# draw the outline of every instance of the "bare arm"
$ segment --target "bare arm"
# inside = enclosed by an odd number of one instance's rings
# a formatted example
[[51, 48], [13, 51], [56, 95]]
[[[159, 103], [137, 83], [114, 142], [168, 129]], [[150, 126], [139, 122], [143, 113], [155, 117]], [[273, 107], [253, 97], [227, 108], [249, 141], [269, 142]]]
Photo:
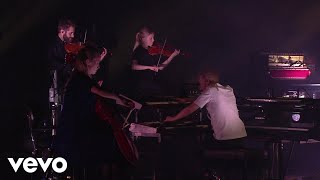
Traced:
[[168, 66], [175, 56], [177, 56], [180, 52], [180, 50], [175, 50], [174, 53], [172, 53], [170, 57], [165, 61], [161, 64], [160, 69], [161, 70], [162, 70]]
[[133, 60], [132, 67], [131, 66], [132, 70], [149, 70], [156, 71], [157, 73], [158, 69], [159, 68], [152, 66], [147, 66], [138, 64], [137, 60]]
[[182, 110], [176, 115], [172, 117], [170, 116], [168, 116], [165, 120], [165, 122], [174, 121], [181, 119], [191, 114], [197, 110], [198, 108], [199, 110], [199, 106], [194, 103], [191, 104]]
[[116, 95], [116, 94], [104, 91], [94, 86], [91, 88], [91, 92], [97, 95], [105, 98], [112, 99], [118, 101], [120, 99], [119, 96]]
[[94, 86], [91, 88], [91, 92], [101, 97], [115, 100], [117, 104], [128, 107], [131, 105], [127, 103], [129, 103], [131, 102], [127, 102], [125, 99], [121, 98], [117, 95], [116, 94], [105, 91], [102, 90]]
[[176, 98], [174, 99], [180, 103], [191, 103], [196, 100], [196, 97], [189, 97], [185, 98]]

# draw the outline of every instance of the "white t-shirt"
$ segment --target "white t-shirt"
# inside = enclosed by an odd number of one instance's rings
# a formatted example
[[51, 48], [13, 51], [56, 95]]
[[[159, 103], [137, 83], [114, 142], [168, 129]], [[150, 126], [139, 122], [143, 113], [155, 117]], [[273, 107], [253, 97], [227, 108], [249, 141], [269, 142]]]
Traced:
[[206, 105], [208, 113], [214, 133], [213, 136], [218, 140], [227, 140], [241, 138], [247, 136], [244, 124], [240, 118], [239, 119], [239, 114], [238, 109], [236, 103], [236, 99], [233, 90], [230, 86], [222, 86], [221, 84], [217, 84], [217, 86], [213, 87], [209, 87], [201, 93], [201, 95], [193, 102], [201, 108], [202, 108]]

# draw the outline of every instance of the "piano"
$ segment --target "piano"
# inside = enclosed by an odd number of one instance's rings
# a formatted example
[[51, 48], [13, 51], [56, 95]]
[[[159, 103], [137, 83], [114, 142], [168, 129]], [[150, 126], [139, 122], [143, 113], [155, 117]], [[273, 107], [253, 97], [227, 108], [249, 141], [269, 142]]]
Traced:
[[[296, 98], [255, 98], [249, 97], [247, 98], [238, 98], [237, 103], [239, 114], [245, 125], [248, 135], [248, 140], [257, 140], [265, 143], [266, 146], [269, 151], [269, 157], [271, 160], [272, 164], [270, 168], [270, 178], [279, 179], [285, 174], [285, 169], [282, 169], [282, 162], [281, 158], [283, 143], [292, 142], [291, 153], [292, 151], [294, 142], [306, 143], [311, 142], [319, 142], [320, 138], [319, 130], [320, 118], [320, 99]], [[156, 132], [152, 133], [133, 133], [133, 136], [140, 137], [157, 137], [160, 143], [163, 136], [172, 135], [181, 133], [196, 132], [200, 135], [203, 133], [211, 133], [210, 124], [206, 123], [205, 116], [202, 111], [198, 111], [198, 115], [189, 117], [191, 119], [171, 124], [163, 124], [161, 119], [151, 119], [148, 121], [141, 121], [139, 124], [155, 128]], [[180, 104], [176, 101], [146, 101], [145, 106], [158, 109], [163, 114], [167, 114], [172, 115], [172, 111], [179, 110], [188, 104]], [[171, 112], [166, 112], [167, 109]]]
[[136, 123], [139, 122], [152, 122], [159, 121], [159, 122], [163, 121], [166, 116], [173, 115], [177, 113], [182, 109], [187, 106], [192, 102], [190, 99], [186, 98], [180, 98], [172, 96], [157, 96], [153, 97], [150, 97], [142, 100], [141, 102], [143, 106], [142, 107], [138, 114], [138, 115]]
[[[295, 140], [300, 136], [302, 138], [310, 138], [310, 136], [319, 137], [315, 133], [319, 127], [320, 119], [320, 99], [300, 98], [262, 98], [248, 97], [246, 98], [237, 98], [237, 104], [240, 117], [243, 121], [249, 133], [254, 132], [254, 134], [270, 135], [280, 137], [284, 139]], [[183, 99], [170, 96], [165, 96], [163, 97], [152, 97], [142, 102], [143, 105], [138, 114], [135, 123], [147, 123], [147, 122], [155, 124], [162, 122], [166, 116], [175, 114], [188, 105], [193, 101], [190, 99]], [[207, 120], [203, 109], [198, 111], [186, 118], [184, 122], [194, 122], [192, 123], [175, 123], [171, 125], [167, 124], [167, 129], [186, 129], [185, 126], [189, 129], [198, 125], [203, 125]], [[207, 122], [206, 125], [210, 125]]]

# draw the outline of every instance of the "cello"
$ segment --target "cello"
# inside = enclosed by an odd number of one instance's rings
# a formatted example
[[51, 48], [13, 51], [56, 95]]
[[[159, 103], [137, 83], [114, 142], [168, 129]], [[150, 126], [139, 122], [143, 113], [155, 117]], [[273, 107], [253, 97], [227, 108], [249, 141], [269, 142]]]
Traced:
[[[126, 134], [124, 130], [124, 122], [121, 122], [120, 118], [117, 118], [116, 112], [115, 108], [106, 102], [105, 102], [103, 98], [98, 97], [96, 102], [95, 109], [96, 113], [100, 119], [109, 123], [110, 124], [117, 143], [120, 150], [125, 159], [132, 165], [135, 166], [137, 161], [139, 157], [137, 149], [132, 141]], [[120, 102], [115, 102], [118, 104], [128, 106], [126, 105], [132, 106], [132, 104], [123, 104]]]
[[[138, 154], [136, 148], [132, 142], [127, 136], [124, 131], [123, 127], [123, 123], [120, 118], [117, 118], [117, 113], [114, 107], [104, 99], [104, 98], [97, 95], [95, 106], [95, 110], [96, 114], [100, 120], [102, 120], [108, 123], [111, 127], [115, 138], [119, 148], [122, 154], [127, 161], [131, 164], [135, 166], [136, 162], [138, 159]], [[96, 49], [100, 49], [97, 47], [87, 43], [80, 46], [79, 44], [77, 45], [71, 45], [68, 47], [74, 47], [69, 49], [74, 55], [78, 54], [83, 48], [87, 48], [90, 47]], [[127, 101], [125, 105], [121, 100], [121, 102], [117, 101], [116, 103], [123, 106], [132, 107], [131, 101]], [[76, 59], [73, 60], [76, 61]]]

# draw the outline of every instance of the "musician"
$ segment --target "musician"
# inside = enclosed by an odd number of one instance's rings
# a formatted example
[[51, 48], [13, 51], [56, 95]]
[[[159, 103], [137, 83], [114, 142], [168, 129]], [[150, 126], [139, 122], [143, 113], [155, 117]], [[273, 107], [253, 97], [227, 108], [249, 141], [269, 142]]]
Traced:
[[153, 56], [148, 53], [148, 48], [153, 45], [154, 41], [154, 37], [155, 33], [149, 28], [151, 27], [143, 26], [136, 35], [136, 39], [135, 44], [133, 50], [132, 60], [132, 64], [131, 68], [135, 74], [136, 82], [136, 90], [138, 99], [143, 97], [161, 95], [161, 88], [158, 81], [154, 77], [156, 73], [162, 70], [167, 67], [170, 63], [180, 52], [180, 50], [176, 50], [172, 53], [170, 57], [165, 60], [160, 62], [158, 67], [158, 56]]
[[208, 112], [208, 118], [210, 119], [213, 131], [214, 131], [213, 136], [215, 140], [215, 145], [219, 145], [220, 147], [231, 148], [236, 148], [236, 146], [242, 146], [243, 138], [247, 136], [244, 124], [239, 117], [235, 96], [233, 90], [230, 86], [224, 86], [219, 83], [219, 76], [217, 72], [205, 72], [200, 74], [198, 81], [199, 81], [199, 89], [202, 91], [199, 97], [191, 104], [182, 110], [175, 116], [170, 116], [166, 117], [165, 122], [169, 122], [176, 121], [185, 117], [191, 114], [196, 111], [196, 110], [205, 106]]
[[48, 53], [48, 57], [50, 68], [51, 76], [53, 76], [53, 73], [56, 69], [58, 77], [57, 81], [59, 93], [63, 91], [61, 90], [63, 89], [66, 82], [70, 76], [73, 68], [71, 64], [67, 63], [66, 63], [65, 59], [66, 53], [65, 47], [65, 43], [70, 43], [72, 42], [74, 38], [76, 24], [71, 20], [69, 19], [61, 19], [58, 24], [57, 31], [57, 35], [54, 41], [50, 47], [49, 48]]
[[[99, 68], [99, 64], [107, 52], [105, 48], [101, 54], [100, 49], [92, 46], [86, 46], [78, 52], [78, 57], [75, 62], [75, 69], [70, 80], [67, 84], [65, 96], [64, 107], [62, 111], [61, 118], [54, 141], [54, 149], [57, 155], [65, 158], [71, 167], [79, 168], [100, 169], [99, 173], [92, 173], [97, 175], [100, 174], [103, 178], [107, 179], [110, 174], [108, 170], [111, 164], [119, 164], [123, 162], [110, 125], [106, 122], [101, 120], [96, 113], [95, 108], [97, 97], [101, 97], [112, 100], [124, 102], [118, 95], [101, 90], [96, 82], [92, 78]], [[91, 177], [88, 179], [97, 179], [97, 177]]]

